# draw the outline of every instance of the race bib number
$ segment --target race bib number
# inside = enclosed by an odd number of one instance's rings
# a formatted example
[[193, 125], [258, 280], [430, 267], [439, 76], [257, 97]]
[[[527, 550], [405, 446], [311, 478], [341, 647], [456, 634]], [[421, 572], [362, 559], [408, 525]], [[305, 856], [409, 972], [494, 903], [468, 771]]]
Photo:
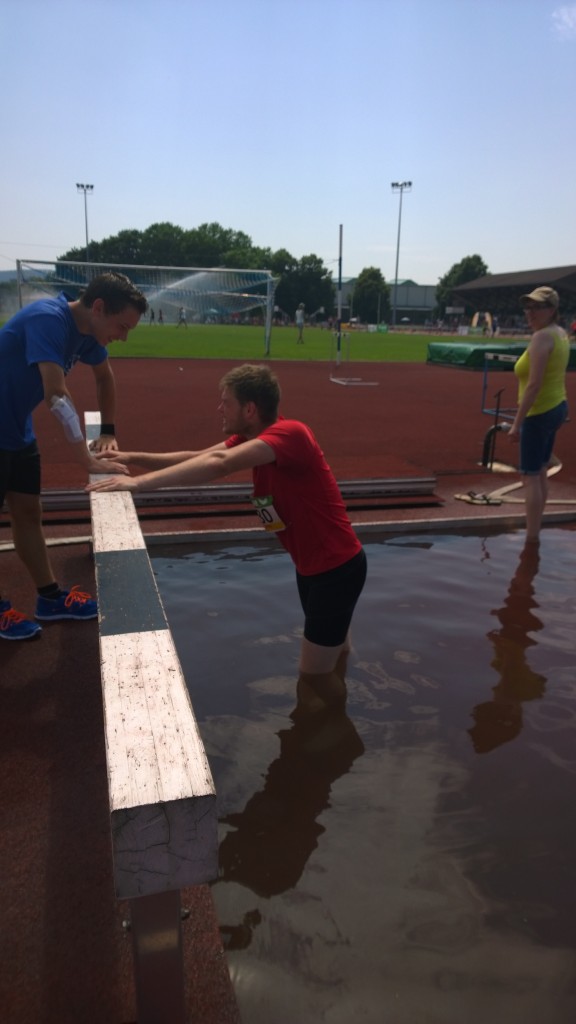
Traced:
[[266, 531], [273, 532], [283, 531], [286, 527], [274, 507], [272, 496], [264, 497], [252, 497], [251, 500], [261, 524]]

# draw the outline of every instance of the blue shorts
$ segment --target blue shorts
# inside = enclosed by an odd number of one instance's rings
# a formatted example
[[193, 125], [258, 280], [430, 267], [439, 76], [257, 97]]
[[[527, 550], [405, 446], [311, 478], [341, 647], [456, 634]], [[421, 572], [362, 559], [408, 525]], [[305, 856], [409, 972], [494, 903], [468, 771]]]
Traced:
[[367, 572], [366, 554], [362, 548], [352, 559], [332, 570], [311, 576], [296, 574], [299, 594], [305, 617], [304, 635], [307, 640], [320, 646], [335, 647], [345, 643], [355, 607], [364, 585]]
[[521, 427], [520, 440], [520, 473], [527, 475], [536, 475], [549, 465], [557, 432], [568, 417], [568, 409], [567, 402], [563, 401], [556, 407], [543, 413], [526, 417]]

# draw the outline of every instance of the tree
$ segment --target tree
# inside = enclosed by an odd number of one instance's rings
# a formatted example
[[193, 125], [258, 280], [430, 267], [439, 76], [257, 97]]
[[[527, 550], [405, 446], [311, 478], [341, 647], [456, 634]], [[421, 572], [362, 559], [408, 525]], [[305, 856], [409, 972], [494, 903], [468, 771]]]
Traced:
[[185, 260], [183, 265], [193, 267], [209, 267], [214, 268], [228, 266], [242, 267], [248, 265], [249, 255], [252, 248], [252, 239], [243, 232], [224, 228], [218, 222], [210, 222], [185, 232], [184, 252]]
[[261, 269], [270, 270], [272, 254], [269, 248], [256, 247], [252, 245], [248, 248], [234, 248], [229, 250], [225, 255], [225, 264], [227, 267], [258, 270]]
[[143, 241], [143, 236], [141, 232], [135, 229], [127, 229], [114, 236], [104, 240], [100, 243], [96, 243], [97, 247], [93, 255], [92, 245], [90, 251], [91, 259], [97, 259], [102, 262], [117, 263], [146, 263], [142, 253]]
[[280, 280], [276, 292], [276, 304], [293, 318], [296, 309], [300, 303], [304, 303], [307, 317], [324, 308], [326, 316], [332, 313], [334, 302], [334, 285], [330, 271], [325, 267], [321, 259], [314, 254], [310, 254], [297, 261], [284, 250], [280, 250], [273, 255], [271, 268], [274, 274], [279, 271]]
[[169, 222], [161, 222], [150, 225], [140, 236], [139, 260], [135, 261], [144, 265], [167, 266], [183, 266], [186, 232], [181, 228]]
[[271, 254], [270, 264], [269, 268], [275, 276], [281, 277], [281, 276], [295, 272], [297, 269], [298, 262], [296, 258], [291, 255], [286, 249], [280, 249]]
[[439, 316], [445, 316], [445, 307], [451, 304], [453, 288], [489, 274], [487, 266], [478, 254], [463, 258], [459, 263], [453, 265], [451, 269], [439, 281], [436, 292], [437, 305], [436, 311]]
[[390, 314], [390, 294], [389, 289], [380, 270], [374, 267], [369, 267], [362, 270], [354, 284], [353, 299], [354, 314], [365, 323], [375, 323], [389, 320]]
[[[136, 264], [145, 262], [141, 257], [141, 247], [142, 233], [134, 229], [127, 229], [98, 242], [90, 241], [90, 262], [121, 264]], [[86, 257], [86, 248], [74, 248], [58, 257], [59, 260], [68, 261], [84, 261]]]
[[[275, 302], [292, 317], [300, 301], [304, 303], [309, 316], [323, 307], [328, 315], [332, 312], [334, 303], [334, 288], [331, 275], [321, 260], [314, 253], [297, 260], [285, 248], [274, 252], [269, 248], [254, 246], [250, 237], [245, 232], [223, 227], [216, 222], [202, 224], [195, 228], [185, 230], [168, 222], [154, 223], [144, 231], [129, 229], [98, 242], [90, 241], [90, 258], [92, 262], [126, 265], [175, 266], [179, 267], [269, 269], [279, 280]], [[75, 248], [57, 258], [82, 262], [86, 259], [86, 248]]]

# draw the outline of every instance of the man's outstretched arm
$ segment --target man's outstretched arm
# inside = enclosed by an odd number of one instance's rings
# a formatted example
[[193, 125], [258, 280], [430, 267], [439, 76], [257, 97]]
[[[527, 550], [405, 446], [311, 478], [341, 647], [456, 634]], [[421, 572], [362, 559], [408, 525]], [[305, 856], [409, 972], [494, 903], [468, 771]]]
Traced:
[[232, 448], [219, 445], [184, 462], [131, 478], [119, 476], [109, 477], [90, 484], [86, 487], [86, 491], [102, 491], [129, 490], [133, 492], [155, 490], [164, 487], [205, 484], [230, 474], [273, 462], [275, 458], [274, 450], [267, 443], [256, 438]]

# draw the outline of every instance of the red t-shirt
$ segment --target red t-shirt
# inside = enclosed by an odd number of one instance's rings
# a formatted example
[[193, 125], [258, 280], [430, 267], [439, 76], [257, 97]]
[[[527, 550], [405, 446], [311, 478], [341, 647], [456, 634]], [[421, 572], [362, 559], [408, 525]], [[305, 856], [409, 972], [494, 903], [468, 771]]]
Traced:
[[[264, 528], [277, 534], [278, 538], [291, 556], [299, 573], [310, 576], [341, 566], [361, 550], [361, 545], [351, 525], [335, 478], [311, 430], [305, 424], [294, 420], [280, 419], [257, 436], [274, 450], [275, 462], [253, 468], [254, 495], [252, 500]], [[243, 435], [233, 435], [225, 441], [227, 447], [234, 447], [247, 441]]]

